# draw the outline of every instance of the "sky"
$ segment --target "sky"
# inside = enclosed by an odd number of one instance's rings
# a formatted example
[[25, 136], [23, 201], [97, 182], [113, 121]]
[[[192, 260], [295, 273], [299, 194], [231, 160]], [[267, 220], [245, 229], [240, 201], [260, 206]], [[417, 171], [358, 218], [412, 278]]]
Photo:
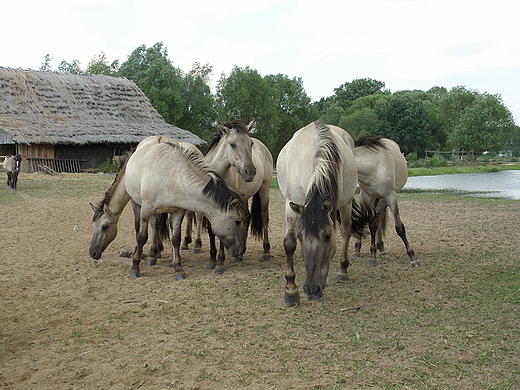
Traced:
[[163, 43], [174, 66], [188, 73], [194, 62], [213, 66], [213, 86], [222, 73], [229, 75], [234, 66], [255, 68], [262, 76], [281, 73], [291, 78], [301, 78], [306, 92], [315, 101], [333, 94], [335, 88], [354, 79], [369, 78], [384, 82], [386, 88], [393, 92], [410, 89], [427, 90], [434, 86], [452, 87], [462, 85], [483, 93], [499, 94], [520, 125], [520, 42], [518, 28], [519, 3], [515, 0], [259, 0], [186, 0], [182, 1], [146, 0], [28, 0], [3, 2], [0, 29], [0, 66], [38, 70], [47, 54], [51, 56], [51, 68], [56, 69], [63, 59], [69, 63], [77, 59], [84, 70], [93, 58], [104, 52], [109, 63], [117, 59], [123, 63], [135, 49], [143, 44], [149, 47], [159, 42]]

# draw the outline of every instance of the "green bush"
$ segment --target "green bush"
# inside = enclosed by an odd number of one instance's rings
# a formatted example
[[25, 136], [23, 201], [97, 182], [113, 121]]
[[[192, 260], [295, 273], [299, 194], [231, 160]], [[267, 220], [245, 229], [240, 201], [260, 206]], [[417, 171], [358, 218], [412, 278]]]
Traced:
[[118, 165], [113, 163], [110, 158], [105, 161], [99, 167], [100, 172], [105, 173], [114, 173], [118, 171]]
[[426, 163], [426, 166], [429, 167], [444, 167], [448, 166], [448, 164], [447, 160], [443, 157], [439, 155], [435, 155], [429, 159]]

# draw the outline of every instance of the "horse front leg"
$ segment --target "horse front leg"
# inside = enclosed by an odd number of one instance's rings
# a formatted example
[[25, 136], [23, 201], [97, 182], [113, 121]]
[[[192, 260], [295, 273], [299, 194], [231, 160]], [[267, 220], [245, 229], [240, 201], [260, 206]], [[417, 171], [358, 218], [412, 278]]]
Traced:
[[185, 279], [186, 275], [182, 267], [181, 262], [180, 248], [181, 238], [182, 222], [186, 211], [181, 209], [181, 210], [171, 214], [170, 222], [172, 235], [171, 239], [172, 243], [172, 250], [173, 254], [172, 265], [175, 271], [175, 277], [177, 281]]
[[263, 256], [262, 261], [271, 261], [271, 255], [270, 250], [271, 248], [268, 235], [269, 229], [269, 191], [271, 183], [269, 182], [267, 186], [267, 191], [262, 191], [260, 195], [261, 197], [261, 215], [263, 227]]
[[210, 225], [207, 229], [208, 230], [208, 234], [210, 245], [210, 259], [207, 268], [209, 270], [213, 270], [216, 268], [217, 262], [217, 252], [215, 240], [215, 235], [212, 230]]
[[225, 249], [224, 245], [222, 241], [220, 241], [220, 247], [218, 255], [216, 267], [214, 272], [217, 274], [223, 274], [225, 271], [224, 263], [225, 257]]
[[340, 282], [348, 280], [348, 268], [350, 264], [348, 252], [349, 248], [349, 243], [352, 232], [351, 233], [352, 221], [352, 216], [351, 203], [345, 206], [340, 209], [341, 224], [342, 246], [342, 253], [340, 263], [340, 268], [336, 276], [336, 281]]
[[139, 231], [137, 234], [136, 243], [136, 247], [134, 251], [133, 258], [133, 262], [132, 267], [130, 273], [130, 277], [140, 277], [140, 267], [139, 267], [143, 252], [143, 248], [146, 243], [148, 239], [148, 225], [149, 221], [141, 217], [140, 220], [140, 226]]
[[300, 296], [298, 287], [295, 282], [295, 278], [296, 276], [294, 268], [294, 256], [297, 246], [297, 239], [295, 230], [296, 219], [299, 218], [290, 208], [288, 204], [286, 206], [286, 232], [283, 243], [286, 259], [286, 270], [285, 275], [286, 283], [284, 291], [284, 301], [286, 305], [291, 306], [300, 305]]

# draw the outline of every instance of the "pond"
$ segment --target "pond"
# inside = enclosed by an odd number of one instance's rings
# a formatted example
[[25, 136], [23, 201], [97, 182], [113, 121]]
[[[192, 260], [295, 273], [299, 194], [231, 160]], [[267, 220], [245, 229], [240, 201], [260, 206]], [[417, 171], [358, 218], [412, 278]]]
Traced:
[[455, 174], [448, 175], [426, 176], [409, 177], [407, 183], [401, 192], [421, 192], [438, 193], [478, 197], [510, 199], [520, 199], [520, 170], [510, 170], [506, 171], [483, 173]]

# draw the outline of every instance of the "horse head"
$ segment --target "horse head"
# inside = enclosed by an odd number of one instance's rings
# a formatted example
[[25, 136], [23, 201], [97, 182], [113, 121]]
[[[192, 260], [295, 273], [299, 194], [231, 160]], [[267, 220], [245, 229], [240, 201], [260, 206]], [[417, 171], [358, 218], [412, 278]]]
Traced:
[[93, 231], [93, 235], [89, 251], [90, 257], [96, 260], [100, 258], [103, 252], [112, 241], [113, 241], [117, 234], [117, 224], [118, 216], [111, 213], [106, 203], [103, 203], [98, 206], [91, 205], [94, 212], [92, 223]]
[[219, 147], [225, 149], [224, 155], [230, 165], [234, 167], [246, 182], [252, 182], [256, 174], [256, 168], [253, 163], [252, 158], [252, 154], [253, 140], [249, 137], [249, 133], [254, 126], [254, 122], [253, 122], [246, 126], [241, 120], [237, 120], [224, 124], [219, 124]]
[[323, 300], [323, 295], [329, 270], [330, 262], [336, 251], [336, 244], [334, 214], [335, 212], [331, 202], [327, 199], [309, 203], [306, 205], [302, 205], [290, 202], [289, 206], [299, 217], [296, 227], [297, 236], [300, 240], [306, 271], [306, 278], [303, 287], [304, 291], [310, 300]]

